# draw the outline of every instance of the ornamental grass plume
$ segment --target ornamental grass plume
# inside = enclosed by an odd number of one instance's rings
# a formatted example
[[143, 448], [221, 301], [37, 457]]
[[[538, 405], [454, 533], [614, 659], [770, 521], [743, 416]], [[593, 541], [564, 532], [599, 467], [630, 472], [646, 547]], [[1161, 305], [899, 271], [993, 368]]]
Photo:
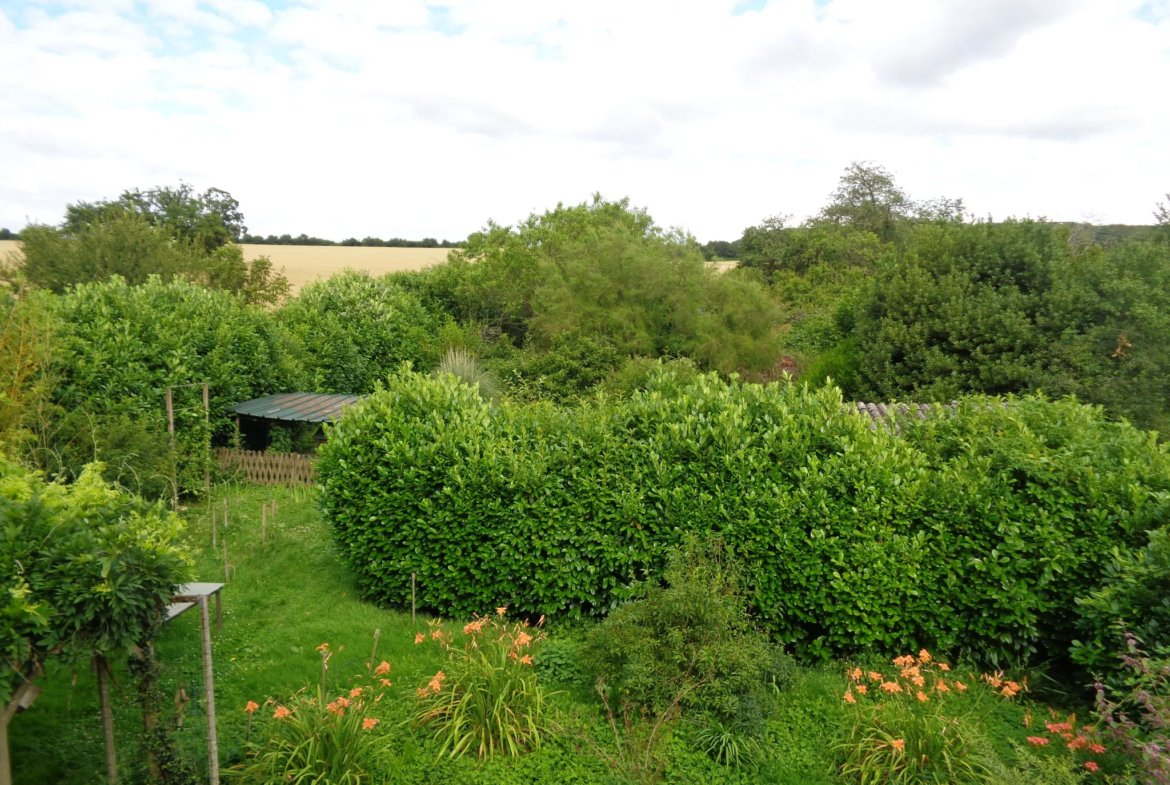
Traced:
[[438, 624], [433, 626], [430, 639], [441, 643], [448, 653], [449, 663], [416, 692], [418, 706], [412, 718], [415, 726], [429, 728], [440, 741], [438, 756], [456, 757], [473, 752], [482, 760], [499, 754], [516, 756], [540, 743], [543, 732], [543, 711], [546, 694], [536, 678], [532, 655], [545, 638], [544, 632], [533, 634], [525, 621], [511, 622], [506, 619], [507, 607], [500, 607], [495, 617], [479, 616], [462, 627], [464, 635], [461, 647], [455, 644], [454, 634]]

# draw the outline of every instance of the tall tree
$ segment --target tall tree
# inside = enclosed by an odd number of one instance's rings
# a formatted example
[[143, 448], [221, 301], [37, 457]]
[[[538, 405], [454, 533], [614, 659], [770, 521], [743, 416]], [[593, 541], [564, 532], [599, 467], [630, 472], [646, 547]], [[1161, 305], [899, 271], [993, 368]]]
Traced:
[[109, 218], [122, 212], [132, 212], [141, 215], [154, 225], [169, 228], [186, 241], [202, 246], [208, 252], [232, 242], [240, 242], [247, 230], [238, 202], [226, 191], [216, 188], [209, 188], [200, 195], [191, 184], [181, 182], [178, 187], [158, 186], [144, 191], [137, 189], [127, 190], [116, 200], [102, 200], [68, 205], [62, 229], [69, 236], [78, 233], [86, 226]]
[[913, 215], [913, 204], [895, 181], [892, 173], [876, 163], [855, 161], [848, 166], [839, 181], [837, 189], [831, 194], [829, 204], [822, 209], [819, 220], [840, 225], [848, 225], [859, 230], [872, 232], [884, 242], [893, 240], [899, 223]]

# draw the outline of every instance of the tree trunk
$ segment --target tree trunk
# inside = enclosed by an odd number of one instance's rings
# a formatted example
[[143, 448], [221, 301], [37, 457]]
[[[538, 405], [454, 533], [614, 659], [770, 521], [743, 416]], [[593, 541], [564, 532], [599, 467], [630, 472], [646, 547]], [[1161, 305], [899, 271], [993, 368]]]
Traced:
[[9, 722], [17, 712], [29, 708], [41, 691], [30, 679], [36, 677], [40, 672], [39, 666], [33, 666], [32, 673], [15, 689], [11, 701], [0, 706], [0, 785], [12, 785], [11, 763], [7, 735]]
[[10, 704], [5, 704], [0, 712], [0, 748], [0, 785], [11, 785], [12, 781], [11, 768], [9, 753], [7, 733], [8, 723], [12, 712], [10, 712]]
[[118, 781], [118, 774], [116, 762], [113, 715], [110, 702], [108, 682], [108, 664], [103, 655], [96, 655], [98, 685], [100, 701], [103, 736], [105, 749], [108, 782], [112, 785], [116, 785]]

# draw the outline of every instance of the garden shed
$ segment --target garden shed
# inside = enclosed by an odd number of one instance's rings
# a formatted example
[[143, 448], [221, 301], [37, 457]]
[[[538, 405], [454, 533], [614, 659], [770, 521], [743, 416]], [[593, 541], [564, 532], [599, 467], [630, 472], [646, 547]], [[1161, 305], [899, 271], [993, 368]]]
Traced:
[[274, 426], [311, 438], [314, 446], [326, 441], [322, 424], [338, 420], [345, 407], [358, 401], [361, 396], [353, 395], [337, 395], [295, 392], [270, 395], [236, 404], [230, 409], [236, 414], [237, 427], [245, 449], [264, 450], [271, 445], [276, 434]]

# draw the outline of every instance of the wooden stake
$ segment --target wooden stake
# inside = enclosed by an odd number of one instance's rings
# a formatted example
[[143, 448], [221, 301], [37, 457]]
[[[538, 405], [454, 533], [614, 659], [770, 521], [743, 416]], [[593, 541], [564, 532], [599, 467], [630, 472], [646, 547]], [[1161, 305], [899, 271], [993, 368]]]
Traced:
[[216, 512], [215, 504], [209, 504], [211, 520], [212, 540], [213, 549], [217, 547], [217, 535]]
[[262, 545], [266, 544], [266, 534], [267, 512], [267, 503], [262, 504]]
[[225, 530], [225, 535], [228, 527], [228, 501], [226, 497], [224, 500], [224, 505], [223, 526]]
[[225, 578], [225, 583], [230, 583], [230, 578], [229, 565], [227, 547], [226, 534], [223, 547], [224, 560]]
[[201, 619], [202, 649], [208, 741], [209, 769], [210, 785], [219, 785], [218, 747], [217, 743], [214, 692], [214, 679], [212, 663], [210, 621], [207, 596], [199, 596]]
[[414, 572], [412, 572], [412, 625], [416, 625], [416, 577]]
[[108, 663], [102, 655], [96, 655], [96, 664], [103, 736], [105, 751], [108, 783], [115, 785], [118, 781], [118, 772], [116, 762], [113, 717], [109, 694], [108, 681]]
[[173, 511], [178, 512], [177, 466], [176, 443], [175, 437], [174, 412], [172, 388], [169, 385], [166, 389], [166, 406], [168, 421], [168, 429], [170, 440], [172, 468], [172, 473]]
[[205, 459], [205, 490], [210, 500], [210, 476], [209, 472], [210, 462], [210, 439], [209, 416], [209, 384], [205, 381], [202, 386], [203, 398], [203, 403], [205, 411], [205, 426], [207, 427], [208, 439], [208, 453]]

